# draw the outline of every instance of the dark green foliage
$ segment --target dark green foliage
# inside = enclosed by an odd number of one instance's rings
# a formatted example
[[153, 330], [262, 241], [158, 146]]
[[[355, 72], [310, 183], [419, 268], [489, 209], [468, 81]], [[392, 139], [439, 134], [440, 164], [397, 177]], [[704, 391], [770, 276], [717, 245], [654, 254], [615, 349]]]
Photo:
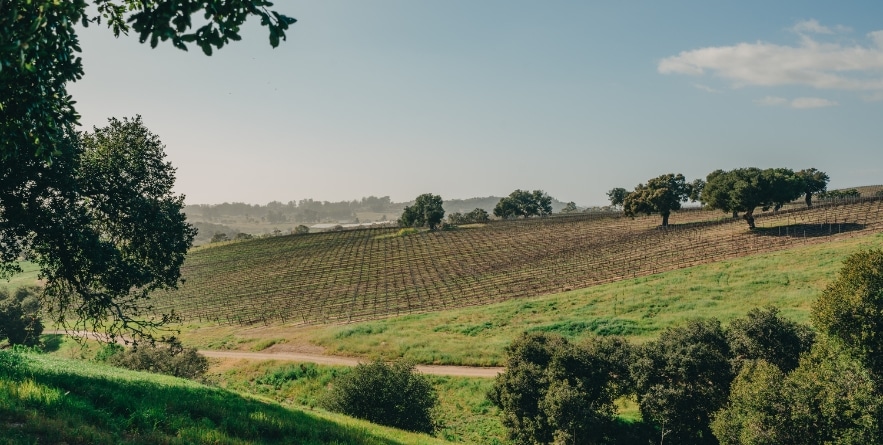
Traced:
[[377, 360], [367, 364], [360, 364], [351, 371], [335, 380], [330, 391], [322, 404], [327, 409], [380, 424], [412, 431], [431, 433], [436, 427], [433, 417], [433, 411], [438, 401], [437, 394], [427, 378], [417, 373], [413, 364], [405, 361], [400, 361], [390, 364]]
[[402, 215], [399, 220], [399, 224], [404, 227], [427, 227], [431, 230], [435, 230], [444, 218], [443, 200], [440, 196], [427, 193], [417, 197], [413, 205], [405, 207]]
[[[155, 147], [130, 145], [128, 139], [117, 139], [105, 146], [101, 129], [90, 135], [77, 135], [78, 115], [66, 87], [84, 75], [76, 27], [105, 20], [116, 35], [132, 30], [155, 47], [159, 40], [169, 40], [183, 50], [186, 42], [193, 42], [207, 53], [239, 38], [240, 27], [248, 17], [258, 16], [269, 31], [271, 45], [276, 46], [294, 20], [268, 9], [272, 4], [262, 0], [155, 1], [109, 0], [82, 1], [6, 0], [0, 7], [0, 220], [4, 223], [0, 229], [0, 277], [16, 272], [19, 257], [35, 258], [46, 280], [47, 304], [59, 321], [67, 315], [104, 326], [113, 334], [119, 326], [132, 328], [135, 334], [149, 334], [149, 328], [168, 320], [137, 318], [141, 301], [149, 290], [175, 285], [180, 263], [193, 235], [179, 211], [183, 200], [173, 196], [165, 181], [174, 179], [170, 167], [152, 155]], [[191, 18], [194, 14], [203, 25], [193, 31]], [[97, 15], [90, 19], [85, 14], [90, 5]], [[120, 136], [111, 128], [106, 135]], [[127, 136], [137, 137], [137, 132], [127, 132]]]
[[521, 217], [527, 218], [533, 216], [549, 216], [552, 212], [551, 206], [552, 198], [547, 194], [541, 190], [535, 190], [532, 192], [516, 189], [507, 197], [501, 199], [497, 204], [493, 210], [494, 215], [501, 218], [506, 219]]
[[[667, 226], [671, 212], [680, 209], [682, 202], [686, 202], [691, 194], [691, 185], [687, 183], [685, 177], [681, 174], [667, 174], [648, 180], [646, 184], [639, 184], [634, 191], [627, 194], [624, 198], [622, 204], [624, 213], [629, 216], [641, 214], [649, 215], [653, 213], [659, 213], [663, 218], [662, 225]], [[613, 193], [615, 189], [608, 193]], [[613, 196], [610, 201], [613, 202]]]
[[733, 375], [731, 370], [729, 349], [724, 332], [716, 319], [690, 321], [685, 326], [665, 329], [657, 341], [648, 343], [638, 350], [631, 368], [641, 413], [645, 422], [650, 422], [658, 428], [659, 437], [667, 443], [714, 443], [709, 424], [713, 412], [721, 408], [726, 401]]
[[870, 250], [856, 253], [848, 257], [835, 281], [828, 286], [812, 308], [812, 319], [815, 326], [822, 332], [841, 341], [856, 352], [870, 370], [883, 380], [883, 250]]
[[826, 192], [827, 185], [830, 179], [826, 173], [813, 168], [809, 168], [796, 172], [797, 177], [802, 181], [802, 191], [805, 196], [805, 202], [808, 208], [812, 206], [812, 195], [818, 195]]
[[834, 341], [823, 339], [814, 345], [812, 351], [801, 359], [799, 367], [789, 374], [785, 374], [776, 366], [763, 361], [747, 362], [734, 382], [727, 406], [716, 414], [711, 426], [715, 435], [723, 445], [776, 444], [863, 444], [880, 443], [881, 438], [879, 421], [881, 412], [880, 396], [870, 373], [851, 355]]
[[459, 225], [464, 224], [485, 223], [489, 221], [489, 215], [484, 209], [476, 208], [475, 209], [465, 214], [455, 212], [448, 215], [448, 219], [451, 224]]
[[558, 335], [542, 333], [526, 333], [507, 348], [508, 356], [505, 372], [498, 377], [488, 396], [493, 403], [501, 409], [504, 423], [512, 440], [519, 444], [548, 443], [584, 444], [601, 443], [612, 433], [616, 413], [613, 401], [630, 387], [628, 372], [631, 350], [627, 343], [617, 338], [592, 338], [576, 346]]
[[12, 345], [34, 346], [39, 344], [39, 337], [43, 330], [43, 326], [40, 316], [41, 306], [38, 297], [38, 290], [34, 288], [20, 288], [11, 294], [4, 289], [0, 289], [0, 341], [6, 339]]
[[726, 331], [727, 338], [736, 367], [736, 373], [746, 360], [763, 360], [778, 367], [783, 372], [789, 372], [798, 366], [800, 355], [810, 350], [814, 340], [814, 334], [811, 329], [780, 316], [777, 308], [771, 306], [765, 309], [752, 309], [745, 317], [733, 320]]
[[308, 226], [303, 225], [299, 225], [294, 229], [293, 233], [296, 234], [308, 234], [310, 230]]
[[216, 233], [212, 236], [210, 241], [211, 243], [215, 243], [229, 241], [229, 239], [226, 233], [220, 232], [221, 233]]
[[771, 168], [762, 170], [757, 168], [742, 168], [729, 171], [717, 170], [708, 175], [706, 184], [701, 195], [702, 202], [711, 209], [718, 209], [728, 213], [744, 212], [743, 216], [750, 228], [754, 228], [754, 211], [759, 207], [766, 211], [771, 208], [778, 210], [785, 204], [801, 196], [806, 189], [804, 181], [791, 170], [783, 168]]
[[178, 340], [172, 339], [164, 344], [142, 344], [129, 349], [111, 346], [105, 348], [99, 356], [109, 364], [137, 371], [145, 371], [169, 375], [182, 378], [195, 379], [202, 378], [208, 369], [208, 361], [203, 355], [199, 354], [195, 348], [184, 348]]
[[630, 193], [625, 188], [617, 187], [619, 188], [614, 188], [607, 192], [608, 198], [612, 206], [623, 206], [626, 198]]

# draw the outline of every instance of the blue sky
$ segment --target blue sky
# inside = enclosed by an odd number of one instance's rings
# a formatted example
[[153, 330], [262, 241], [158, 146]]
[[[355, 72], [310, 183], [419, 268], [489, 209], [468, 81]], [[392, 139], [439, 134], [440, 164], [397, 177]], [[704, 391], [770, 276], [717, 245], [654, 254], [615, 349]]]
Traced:
[[91, 26], [80, 33], [86, 77], [70, 86], [86, 128], [104, 124], [107, 118], [141, 115], [146, 125], [164, 141], [168, 158], [178, 169], [177, 189], [191, 203], [291, 201], [306, 198], [336, 201], [376, 195], [403, 202], [428, 191], [448, 199], [507, 194], [515, 189], [543, 189], [556, 198], [582, 205], [602, 205], [611, 187], [629, 188], [666, 172], [684, 173], [691, 181], [719, 168], [758, 167], [820, 168], [831, 176], [831, 187], [883, 184], [883, 2], [545, 1], [343, 1], [298, 1], [277, 1], [276, 9], [298, 19], [281, 46], [273, 50], [256, 21], [248, 26], [243, 39], [207, 58], [195, 47], [188, 51], [139, 44], [135, 35], [114, 39], [107, 28]]

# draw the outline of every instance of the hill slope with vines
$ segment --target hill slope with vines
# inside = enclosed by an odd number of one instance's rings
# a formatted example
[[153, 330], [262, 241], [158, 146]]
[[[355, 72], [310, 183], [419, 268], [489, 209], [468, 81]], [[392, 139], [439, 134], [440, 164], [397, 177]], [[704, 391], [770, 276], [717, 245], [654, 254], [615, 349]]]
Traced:
[[768, 211], [757, 216], [757, 230], [750, 231], [741, 219], [726, 218], [719, 212], [688, 210], [674, 214], [670, 227], [658, 227], [658, 216], [627, 218], [620, 215], [580, 215], [496, 222], [481, 226], [396, 236], [396, 229], [382, 228], [277, 237], [208, 247], [191, 251], [183, 268], [183, 283], [177, 291], [154, 295], [157, 310], [173, 309], [186, 320], [222, 324], [315, 324], [358, 321], [483, 304], [574, 289], [753, 254], [879, 232], [883, 227], [883, 202], [878, 197], [816, 204], [813, 208], [798, 207], [774, 213]]

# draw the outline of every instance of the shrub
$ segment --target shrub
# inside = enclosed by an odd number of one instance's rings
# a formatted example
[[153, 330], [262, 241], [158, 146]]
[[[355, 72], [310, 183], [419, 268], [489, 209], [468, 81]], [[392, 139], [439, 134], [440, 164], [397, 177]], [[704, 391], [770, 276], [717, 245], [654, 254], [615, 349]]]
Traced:
[[656, 425], [665, 443], [686, 443], [699, 444], [716, 442], [709, 427], [711, 415], [725, 404], [733, 377], [730, 361], [730, 353], [724, 332], [716, 319], [690, 321], [685, 326], [665, 329], [657, 341], [648, 343], [638, 350], [632, 364], [631, 370], [643, 419]]
[[39, 316], [41, 307], [37, 294], [37, 289], [32, 287], [23, 287], [10, 294], [5, 289], [0, 289], [0, 341], [6, 339], [12, 345], [34, 346], [39, 344], [39, 337], [43, 330], [43, 325]]
[[502, 410], [503, 423], [514, 442], [520, 444], [551, 443], [594, 444], [610, 439], [616, 412], [614, 400], [626, 393], [631, 386], [628, 377], [628, 365], [631, 360], [631, 347], [621, 339], [610, 337], [594, 337], [576, 346], [557, 334], [536, 332], [524, 334], [507, 348], [508, 355], [505, 372], [498, 376], [487, 397]]
[[872, 250], [855, 253], [847, 258], [836, 280], [827, 287], [812, 308], [812, 319], [815, 326], [822, 332], [842, 341], [862, 358], [865, 364], [883, 381], [883, 307], [883, 250]]
[[800, 354], [810, 351], [814, 338], [814, 333], [809, 327], [801, 325], [780, 316], [777, 308], [769, 307], [763, 310], [756, 308], [752, 310], [744, 317], [732, 321], [726, 332], [727, 338], [734, 360], [736, 374], [745, 361], [762, 359], [771, 364], [775, 365], [786, 374], [798, 366]]
[[435, 430], [436, 424], [433, 418], [433, 412], [438, 400], [437, 394], [427, 378], [417, 373], [413, 364], [406, 361], [399, 361], [390, 364], [377, 360], [367, 364], [360, 364], [348, 373], [339, 377], [333, 382], [331, 390], [322, 401], [322, 406], [330, 410], [384, 425], [412, 431], [431, 433]]
[[[184, 348], [178, 340], [173, 338], [164, 345], [158, 345], [142, 344], [130, 349], [116, 351], [114, 346], [107, 347], [103, 356], [109, 364], [137, 371], [145, 371], [192, 379], [200, 378], [208, 371], [208, 362], [206, 358], [197, 352], [196, 348]], [[101, 351], [98, 357], [102, 357]]]
[[833, 340], [822, 338], [800, 361], [800, 365], [791, 373], [785, 374], [775, 366], [762, 360], [747, 362], [733, 384], [727, 406], [715, 414], [711, 429], [722, 445], [777, 444], [795, 443], [808, 444], [859, 444], [880, 443], [881, 434], [879, 422], [881, 411], [880, 395], [870, 374], [857, 359]]

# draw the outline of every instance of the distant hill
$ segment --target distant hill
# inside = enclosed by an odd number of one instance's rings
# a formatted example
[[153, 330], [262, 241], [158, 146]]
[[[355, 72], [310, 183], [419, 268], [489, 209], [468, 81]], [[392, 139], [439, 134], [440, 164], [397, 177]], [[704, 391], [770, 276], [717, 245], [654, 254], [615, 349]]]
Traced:
[[[254, 235], [292, 233], [298, 225], [314, 226], [322, 230], [338, 225], [388, 221], [397, 221], [406, 206], [414, 202], [392, 202], [388, 196], [381, 197], [369, 196], [357, 200], [333, 202], [306, 199], [284, 203], [276, 201], [263, 205], [255, 205], [243, 203], [202, 204], [186, 205], [185, 212], [189, 222], [197, 227], [198, 233], [195, 245], [207, 244], [216, 233], [224, 233], [231, 239], [238, 233], [246, 233]], [[502, 197], [489, 196], [476, 198], [446, 200], [443, 205], [447, 214], [455, 212], [466, 213], [480, 207], [490, 213]], [[552, 205], [553, 212], [559, 212], [567, 204], [553, 198]]]

